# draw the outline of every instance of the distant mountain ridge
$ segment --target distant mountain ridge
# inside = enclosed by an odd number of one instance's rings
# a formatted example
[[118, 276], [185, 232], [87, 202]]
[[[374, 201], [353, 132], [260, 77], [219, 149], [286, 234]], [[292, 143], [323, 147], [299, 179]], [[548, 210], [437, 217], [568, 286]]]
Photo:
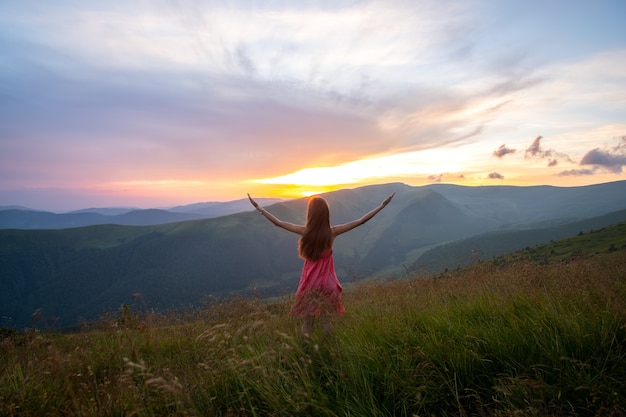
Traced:
[[[95, 208], [78, 210], [65, 213], [55, 213], [30, 209], [16, 206], [0, 207], [0, 229], [58, 229], [107, 224], [137, 226], [162, 224], [190, 220], [219, 217], [234, 213], [253, 210], [247, 198], [234, 201], [226, 202], [199, 203], [183, 206], [177, 206], [170, 209], [136, 209], [114, 208]], [[262, 203], [269, 204], [281, 201], [280, 199], [259, 199]]]
[[[145, 226], [101, 225], [52, 230], [0, 230], [0, 319], [0, 326], [33, 326], [32, 313], [39, 308], [48, 317], [58, 317], [57, 326], [72, 326], [81, 319], [92, 320], [102, 313], [116, 310], [120, 305], [133, 303], [131, 295], [140, 293], [148, 308], [168, 309], [194, 306], [210, 295], [219, 297], [252, 292], [275, 295], [294, 290], [298, 283], [302, 262], [297, 255], [297, 236], [276, 227], [255, 212], [246, 211], [219, 217]], [[339, 224], [359, 217], [377, 205], [392, 192], [397, 193], [392, 202], [370, 222], [338, 238], [334, 246], [335, 263], [340, 280], [347, 284], [352, 280], [400, 273], [413, 267], [423, 255], [433, 248], [492, 232], [517, 232], [534, 229], [546, 229], [545, 239], [556, 236], [551, 229], [626, 209], [626, 181], [591, 186], [567, 188], [551, 187], [465, 187], [437, 184], [415, 188], [401, 183], [375, 185], [323, 194], [331, 206], [331, 223]], [[260, 204], [285, 221], [304, 224], [307, 198], [269, 204]]]
[[[77, 210], [72, 211], [64, 213], [65, 214], [90, 213], [95, 213], [100, 214], [106, 216], [113, 216], [127, 213], [131, 211], [138, 210], [142, 210], [137, 208], [121, 207], [106, 207], [104, 208], [88, 208]], [[32, 211], [40, 211], [38, 210], [29, 210]], [[56, 213], [59, 214], [64, 214], [62, 213]]]
[[[197, 203], [186, 205], [173, 207], [167, 210], [174, 213], [190, 213], [202, 215], [205, 218], [210, 218], [223, 216], [235, 213], [249, 211], [253, 210], [247, 197], [237, 200], [225, 202], [211, 202]], [[263, 205], [271, 205], [283, 201], [282, 199], [274, 198], [256, 198], [256, 201]]]

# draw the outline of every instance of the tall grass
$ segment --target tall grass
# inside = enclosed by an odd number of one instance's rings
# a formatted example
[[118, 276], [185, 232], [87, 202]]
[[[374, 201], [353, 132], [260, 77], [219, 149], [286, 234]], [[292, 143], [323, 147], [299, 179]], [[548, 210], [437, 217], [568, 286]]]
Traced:
[[0, 416], [88, 415], [107, 416], [282, 416], [305, 415], [328, 416], [562, 416], [626, 416], [626, 258], [622, 251], [540, 267], [527, 261], [498, 267], [486, 262], [455, 274], [384, 282], [363, 282], [345, 291], [346, 315], [336, 320], [333, 337], [325, 339], [316, 332], [308, 345], [298, 339], [299, 322], [288, 315], [289, 299], [271, 302], [243, 297], [183, 316], [116, 317], [74, 334], [46, 333], [6, 333], [0, 342]]

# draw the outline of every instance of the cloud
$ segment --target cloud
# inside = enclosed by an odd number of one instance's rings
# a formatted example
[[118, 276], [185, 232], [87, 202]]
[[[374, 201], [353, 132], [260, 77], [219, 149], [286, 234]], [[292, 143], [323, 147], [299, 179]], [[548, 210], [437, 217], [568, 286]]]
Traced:
[[239, 45], [236, 49], [235, 53], [236, 59], [240, 67], [246, 74], [250, 75], [254, 75], [257, 71], [256, 67], [245, 49], [244, 45]]
[[[540, 142], [543, 137], [542, 136], [538, 136], [529, 147], [529, 148], [526, 149], [525, 154], [525, 158], [542, 157], [546, 156], [546, 152], [542, 150]], [[548, 155], [549, 157], [549, 151], [547, 151]]]
[[569, 170], [563, 171], [557, 174], [557, 176], [581, 176], [592, 175], [595, 173], [595, 169], [573, 169]]
[[626, 136], [620, 136], [617, 145], [611, 148], [603, 150], [599, 148], [592, 149], [583, 156], [579, 164], [581, 166], [592, 166], [589, 168], [574, 169], [561, 172], [556, 175], [563, 176], [576, 176], [593, 175], [599, 171], [607, 171], [613, 173], [619, 174], [623, 172], [623, 167], [626, 166]]
[[[481, 134], [484, 120], [464, 119], [457, 115], [474, 105], [486, 87], [462, 97], [456, 89], [432, 87], [432, 73], [418, 83], [390, 83], [386, 80], [401, 80], [440, 46], [450, 41], [449, 26], [440, 22], [463, 20], [438, 7], [423, 12], [406, 5], [390, 8], [381, 3], [364, 3], [328, 11], [298, 7], [273, 9], [260, 6], [252, 13], [218, 6], [165, 8], [146, 6], [138, 16], [128, 14], [123, 1], [101, 10], [69, 5], [59, 8], [42, 5], [41, 17], [35, 20], [23, 9], [13, 34], [0, 32], [0, 49], [7, 54], [7, 65], [0, 68], [0, 78], [11, 79], [6, 90], [11, 95], [0, 95], [0, 135], [11, 140], [0, 159], [21, 161], [13, 177], [24, 176], [47, 178], [50, 171], [60, 180], [74, 178], [73, 171], [90, 172], [96, 181], [135, 180], [158, 178], [246, 177], [274, 175], [316, 165], [332, 165], [392, 151], [434, 148], [443, 144], [464, 143]], [[417, 36], [428, 28], [429, 37]]]
[[626, 165], [626, 155], [622, 154], [613, 154], [608, 151], [603, 151], [597, 148], [590, 151], [586, 154], [584, 156], [580, 162], [580, 165], [592, 165], [596, 167], [600, 167], [614, 173], [621, 173], [624, 165]]
[[493, 156], [496, 156], [497, 158], [501, 158], [508, 154], [512, 154], [516, 152], [516, 150], [514, 149], [508, 148], [503, 144], [497, 149], [493, 152]]
[[331, 106], [324, 100], [312, 101], [306, 91], [279, 83], [265, 83], [250, 79], [182, 72], [175, 75], [156, 69], [118, 72], [92, 69], [77, 79], [68, 79], [67, 75], [54, 71], [23, 71], [11, 86], [17, 98], [8, 104], [9, 97], [0, 95], [0, 165], [6, 168], [12, 160], [18, 170], [0, 176], [4, 181], [11, 176], [35, 174], [47, 180], [53, 177], [75, 178], [75, 171], [89, 172], [94, 180], [148, 179], [154, 176], [154, 166], [159, 165], [164, 178], [189, 177], [211, 177], [265, 175], [272, 168], [287, 172], [323, 160], [327, 163], [386, 150], [387, 142], [373, 121], [352, 110]]
[[525, 150], [524, 157], [526, 159], [549, 159], [547, 167], [552, 167], [558, 165], [559, 161], [562, 160], [569, 162], [573, 162], [571, 158], [567, 155], [563, 153], [556, 151], [552, 149], [544, 149], [541, 145], [541, 141], [543, 138], [543, 136], [537, 136], [529, 147]]
[[497, 179], [501, 180], [505, 178], [504, 177], [502, 174], [495, 172], [493, 172], [488, 175], [489, 180], [490, 179]]

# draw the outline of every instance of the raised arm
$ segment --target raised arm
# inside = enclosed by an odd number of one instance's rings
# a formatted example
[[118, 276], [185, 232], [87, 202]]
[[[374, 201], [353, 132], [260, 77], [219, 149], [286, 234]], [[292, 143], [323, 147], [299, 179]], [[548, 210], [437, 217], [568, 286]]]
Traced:
[[295, 224], [288, 222], [283, 221], [279, 219], [259, 206], [257, 202], [253, 200], [248, 193], [248, 197], [251, 203], [260, 214], [268, 220], [275, 225], [284, 229], [291, 232], [301, 235], [304, 233], [305, 228], [304, 226]]
[[339, 235], [347, 232], [367, 222], [383, 209], [391, 201], [395, 194], [395, 192], [388, 197], [377, 207], [360, 218], [356, 220], [340, 225], [334, 226], [332, 228], [333, 238]]

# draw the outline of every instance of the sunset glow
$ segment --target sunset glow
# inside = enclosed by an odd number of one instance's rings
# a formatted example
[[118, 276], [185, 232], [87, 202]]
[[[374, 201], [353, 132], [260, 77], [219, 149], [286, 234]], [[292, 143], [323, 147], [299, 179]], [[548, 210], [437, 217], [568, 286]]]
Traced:
[[316, 3], [201, 2], [186, 0], [179, 2], [41, 2], [27, 0], [0, 3], [0, 43], [4, 60], [0, 70], [4, 88], [0, 97], [0, 206], [16, 205], [60, 211], [100, 206], [164, 207], [206, 201], [243, 199], [248, 192], [259, 197], [293, 198], [376, 183], [403, 182], [412, 185], [446, 182], [467, 185], [584, 185], [625, 179], [626, 155], [626, 30], [623, 21], [626, 3], [620, 0], [555, 2], [449, 1], [371, 1]]
[[360, 184], [372, 181], [376, 182], [386, 178], [420, 176], [444, 173], [457, 173], [463, 168], [462, 154], [456, 153], [458, 160], [442, 162], [450, 158], [445, 155], [447, 151], [440, 149], [429, 150], [376, 157], [355, 161], [338, 166], [307, 168], [286, 175], [270, 178], [256, 180], [256, 182], [264, 184], [291, 184], [303, 186], [331, 186], [339, 184]]

